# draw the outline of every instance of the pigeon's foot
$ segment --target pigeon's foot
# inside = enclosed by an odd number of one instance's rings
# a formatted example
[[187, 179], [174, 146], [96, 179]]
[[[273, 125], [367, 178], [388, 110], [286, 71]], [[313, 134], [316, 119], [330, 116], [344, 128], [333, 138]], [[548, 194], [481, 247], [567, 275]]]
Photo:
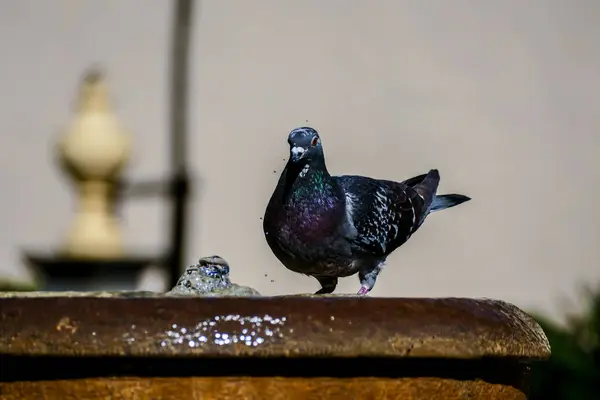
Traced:
[[378, 275], [380, 272], [384, 263], [384, 260], [380, 260], [373, 264], [369, 264], [363, 265], [362, 269], [359, 272], [359, 279], [361, 287], [357, 294], [360, 296], [364, 296], [372, 290], [375, 285]]
[[358, 291], [357, 295], [362, 296], [364, 296], [370, 291], [368, 287], [364, 286], [361, 286], [360, 290]]

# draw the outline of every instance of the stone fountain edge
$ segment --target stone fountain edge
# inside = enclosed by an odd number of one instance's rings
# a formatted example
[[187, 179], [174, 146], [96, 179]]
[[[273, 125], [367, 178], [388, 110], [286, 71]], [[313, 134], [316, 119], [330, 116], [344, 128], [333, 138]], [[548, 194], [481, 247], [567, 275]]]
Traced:
[[0, 354], [16, 355], [77, 356], [165, 356], [226, 357], [233, 356], [266, 357], [370, 357], [478, 359], [483, 357], [516, 359], [525, 361], [546, 360], [550, 354], [550, 347], [544, 332], [534, 319], [514, 305], [499, 300], [463, 298], [388, 298], [329, 295], [324, 296], [302, 295], [234, 297], [216, 296], [179, 296], [150, 292], [0, 292], [0, 319], [4, 332], [0, 340]]

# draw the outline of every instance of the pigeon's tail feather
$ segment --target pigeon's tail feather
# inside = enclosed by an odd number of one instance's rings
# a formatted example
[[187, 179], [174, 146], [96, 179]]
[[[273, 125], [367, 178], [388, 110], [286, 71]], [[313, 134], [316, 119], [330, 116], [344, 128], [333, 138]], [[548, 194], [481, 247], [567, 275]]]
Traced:
[[436, 192], [439, 184], [440, 179], [440, 175], [437, 169], [431, 169], [420, 181], [413, 186], [415, 190], [423, 200], [425, 204], [425, 207], [429, 207], [435, 197]]
[[471, 200], [471, 198], [467, 196], [458, 194], [448, 194], [444, 195], [436, 195], [433, 200], [429, 209], [429, 213], [442, 210], [453, 207], [467, 201]]
[[413, 187], [419, 184], [426, 178], [427, 174], [423, 174], [408, 179], [402, 182], [404, 184], [408, 186]]

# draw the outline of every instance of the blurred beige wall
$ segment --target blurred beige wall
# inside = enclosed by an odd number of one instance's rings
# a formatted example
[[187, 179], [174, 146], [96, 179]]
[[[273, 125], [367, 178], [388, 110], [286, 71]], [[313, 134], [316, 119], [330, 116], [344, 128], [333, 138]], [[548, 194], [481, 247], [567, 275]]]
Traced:
[[[287, 156], [286, 135], [291, 128], [307, 123], [321, 131], [329, 168], [333, 173], [350, 173], [399, 180], [439, 167], [442, 175], [441, 192], [458, 192], [473, 196], [469, 204], [431, 216], [417, 235], [391, 257], [373, 292], [373, 296], [481, 296], [505, 299], [523, 307], [561, 314], [564, 298], [577, 308], [580, 284], [600, 282], [600, 2], [593, 0], [388, 1], [328, 0], [279, 1], [205, 0], [196, 9], [193, 48], [190, 149], [193, 169], [202, 182], [202, 192], [193, 199], [187, 263], [203, 255], [220, 254], [232, 264], [232, 279], [255, 287], [264, 294], [316, 291], [317, 281], [285, 270], [270, 252], [261, 231], [263, 211]], [[70, 221], [73, 203], [69, 184], [51, 162], [57, 133], [70, 119], [76, 87], [83, 71], [96, 61], [107, 69], [117, 114], [134, 135], [136, 154], [127, 175], [138, 178], [163, 176], [167, 168], [167, 74], [172, 2], [161, 0], [24, 0], [2, 2], [0, 9], [0, 152], [0, 275], [27, 276], [20, 262], [21, 248], [52, 250], [59, 244]], [[160, 249], [165, 245], [167, 213], [160, 199], [129, 201], [123, 209], [127, 245], [134, 249]], [[339, 292], [358, 290], [357, 277], [342, 279]]]

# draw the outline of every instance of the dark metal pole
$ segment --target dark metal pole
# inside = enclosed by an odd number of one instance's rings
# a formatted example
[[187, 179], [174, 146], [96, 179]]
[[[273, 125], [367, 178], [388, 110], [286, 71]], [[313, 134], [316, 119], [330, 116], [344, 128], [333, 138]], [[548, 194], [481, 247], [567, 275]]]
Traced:
[[188, 75], [190, 44], [192, 30], [193, 6], [194, 0], [176, 0], [175, 5], [171, 60], [171, 97], [170, 101], [171, 159], [171, 165], [173, 177], [172, 196], [172, 217], [171, 238], [169, 260], [169, 279], [171, 287], [175, 285], [179, 277], [181, 269], [184, 263], [187, 210], [190, 178], [187, 170], [186, 153], [187, 142], [186, 137], [187, 132], [188, 98]]

